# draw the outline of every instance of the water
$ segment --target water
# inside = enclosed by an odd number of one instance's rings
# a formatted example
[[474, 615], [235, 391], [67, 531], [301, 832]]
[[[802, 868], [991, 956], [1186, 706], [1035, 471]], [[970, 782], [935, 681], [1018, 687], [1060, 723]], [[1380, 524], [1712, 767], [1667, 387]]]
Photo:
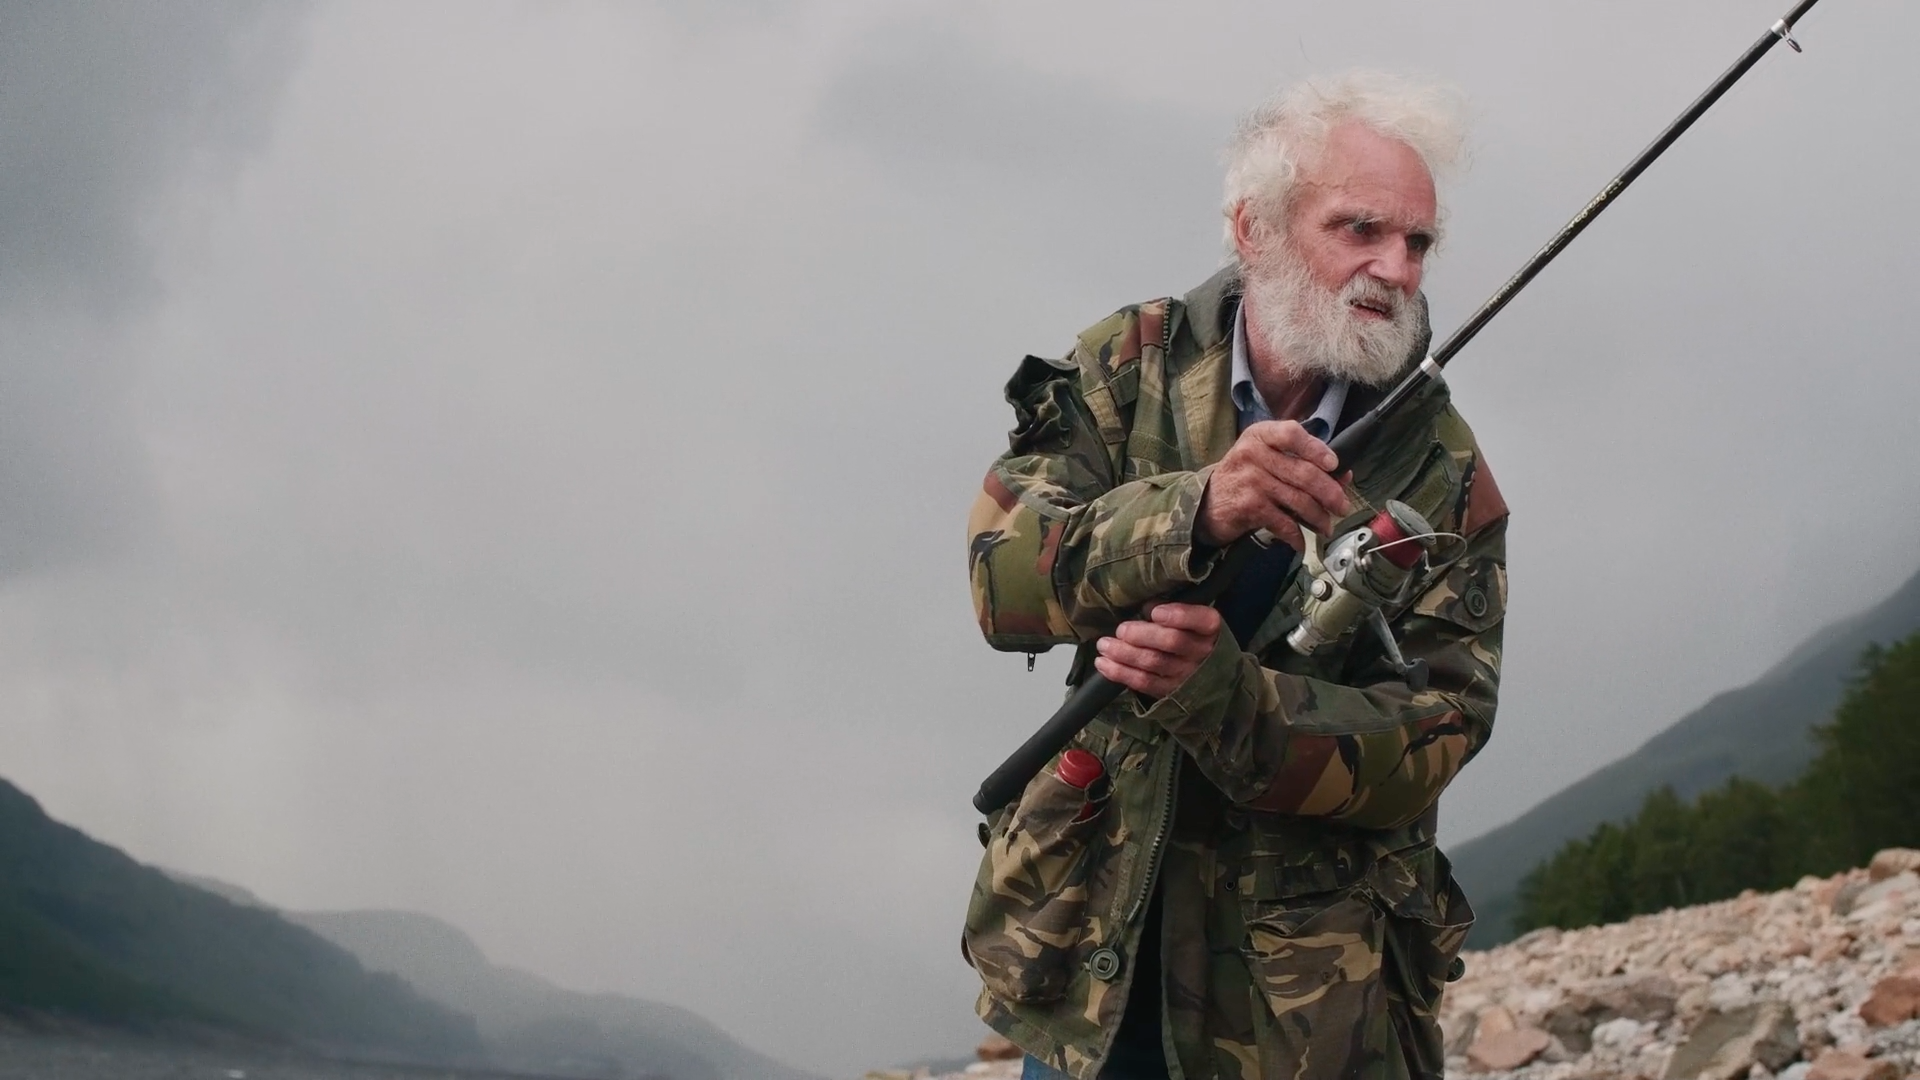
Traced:
[[112, 1036], [28, 1035], [0, 1032], [0, 1080], [500, 1080], [506, 1073], [329, 1061], [270, 1048], [190, 1045]]

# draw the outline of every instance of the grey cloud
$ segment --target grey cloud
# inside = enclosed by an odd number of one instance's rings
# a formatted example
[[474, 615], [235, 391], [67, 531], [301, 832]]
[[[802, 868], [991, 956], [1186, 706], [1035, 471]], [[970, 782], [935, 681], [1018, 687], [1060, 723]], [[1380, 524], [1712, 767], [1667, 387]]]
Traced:
[[1234, 120], [1232, 112], [1201, 113], [1150, 98], [1129, 98], [1064, 74], [1031, 66], [985, 39], [981, 31], [956, 17], [922, 16], [873, 30], [820, 98], [816, 122], [821, 136], [858, 147], [920, 194], [931, 214], [1054, 246], [1061, 266], [1082, 267], [1136, 259], [1144, 252], [1208, 252], [1218, 222], [1218, 155]]
[[0, 299], [41, 303], [65, 301], [108, 313], [152, 284], [139, 216], [174, 171], [195, 155], [225, 157], [259, 142], [271, 109], [272, 92], [287, 62], [283, 34], [295, 8], [234, 0], [123, 7], [48, 4], [10, 0], [0, 6], [0, 198], [0, 249], [8, 252], [0, 278]]
[[1100, 172], [1103, 161], [1116, 164], [1147, 132], [1177, 131], [1186, 125], [1172, 122], [1164, 105], [1138, 103], [1134, 112], [1108, 94], [1030, 68], [981, 40], [978, 32], [961, 23], [923, 18], [874, 30], [821, 97], [820, 129], [872, 148], [919, 175], [957, 169], [1017, 172], [1053, 183], [1086, 182], [1087, 188], [1114, 186]]
[[132, 543], [128, 535], [150, 509], [148, 483], [125, 409], [129, 375], [115, 331], [129, 307], [151, 300], [154, 286], [143, 216], [166, 185], [188, 168], [213, 175], [262, 136], [295, 7], [230, 2], [118, 7], [20, 2], [0, 3], [0, 294], [0, 430], [7, 432], [0, 468], [0, 571], [41, 571]]

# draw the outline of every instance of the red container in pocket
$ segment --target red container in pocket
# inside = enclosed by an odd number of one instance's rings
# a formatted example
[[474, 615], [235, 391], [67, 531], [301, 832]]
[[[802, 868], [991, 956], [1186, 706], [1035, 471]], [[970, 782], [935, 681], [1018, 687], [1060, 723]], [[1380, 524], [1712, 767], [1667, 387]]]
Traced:
[[1100, 759], [1089, 751], [1078, 748], [1070, 748], [1063, 753], [1055, 770], [1055, 776], [1069, 786], [1090, 792], [1090, 797], [1074, 820], [1083, 821], [1091, 817], [1099, 809], [1099, 796], [1091, 795], [1104, 778], [1104, 766]]

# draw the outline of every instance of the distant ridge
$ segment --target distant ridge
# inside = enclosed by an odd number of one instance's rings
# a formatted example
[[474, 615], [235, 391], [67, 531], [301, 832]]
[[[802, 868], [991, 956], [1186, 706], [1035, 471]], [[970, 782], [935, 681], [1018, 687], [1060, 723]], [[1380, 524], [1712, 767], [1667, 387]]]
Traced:
[[475, 1016], [491, 1060], [507, 1068], [561, 1077], [670, 1077], [674, 1080], [813, 1080], [817, 1078], [748, 1049], [708, 1021], [685, 1009], [614, 994], [589, 994], [566, 990], [527, 972], [493, 964], [463, 931], [438, 919], [409, 911], [359, 911], [292, 914], [288, 916], [355, 954], [370, 967], [399, 976], [439, 1002]]
[[1869, 644], [1889, 644], [1920, 629], [1920, 572], [1889, 597], [1868, 611], [1823, 627], [1752, 684], [1716, 696], [1626, 756], [1562, 790], [1512, 821], [1449, 851], [1455, 871], [1480, 913], [1469, 946], [1482, 949], [1509, 939], [1520, 879], [1569, 839], [1585, 836], [1603, 822], [1624, 820], [1636, 813], [1647, 794], [1669, 784], [1684, 799], [1716, 786], [1735, 774], [1775, 784], [1795, 778], [1814, 756], [1809, 729], [1827, 720], [1854, 672], [1860, 654]]
[[480, 1057], [480, 1039], [471, 1020], [417, 995], [393, 976], [368, 972], [350, 953], [268, 911], [242, 906], [183, 883], [48, 817], [34, 798], [0, 779], [0, 1013], [65, 1017], [137, 1032], [178, 1033], [217, 1031], [339, 1055], [437, 1063], [469, 1063]]

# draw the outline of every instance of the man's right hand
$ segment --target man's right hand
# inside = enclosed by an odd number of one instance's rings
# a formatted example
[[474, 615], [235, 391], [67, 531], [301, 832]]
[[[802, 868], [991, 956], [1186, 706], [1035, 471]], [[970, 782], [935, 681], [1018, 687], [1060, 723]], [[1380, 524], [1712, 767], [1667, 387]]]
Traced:
[[1350, 511], [1350, 503], [1339, 483], [1328, 473], [1339, 461], [1325, 443], [1309, 434], [1297, 421], [1262, 421], [1249, 426], [1212, 471], [1199, 508], [1196, 531], [1201, 542], [1218, 548], [1264, 527], [1299, 552], [1305, 548], [1302, 524], [1325, 536], [1335, 521]]

